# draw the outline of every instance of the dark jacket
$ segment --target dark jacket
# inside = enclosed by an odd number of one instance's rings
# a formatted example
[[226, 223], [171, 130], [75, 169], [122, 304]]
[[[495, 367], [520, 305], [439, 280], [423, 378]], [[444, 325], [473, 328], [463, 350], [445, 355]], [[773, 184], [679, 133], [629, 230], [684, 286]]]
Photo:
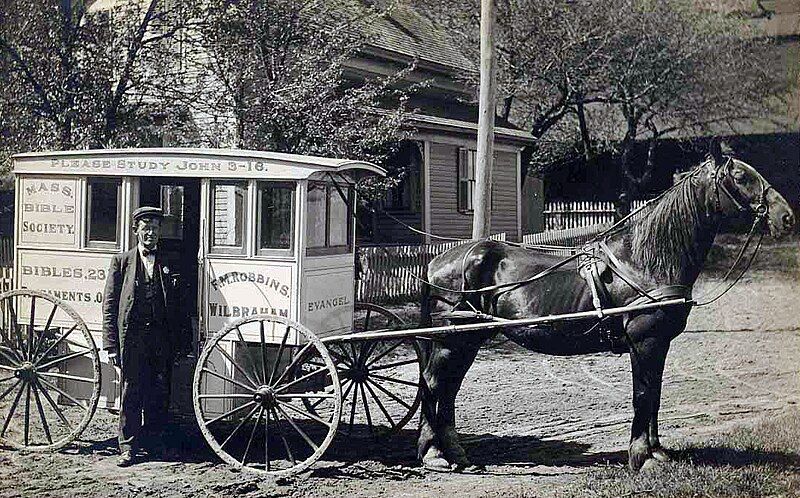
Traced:
[[[130, 338], [129, 333], [134, 322], [133, 312], [137, 271], [140, 257], [138, 246], [126, 252], [112, 257], [105, 288], [103, 306], [103, 343], [106, 350], [119, 353], [124, 359], [124, 352]], [[155, 264], [153, 278], [160, 278], [164, 308], [166, 312], [167, 326], [163, 344], [167, 346], [165, 353], [168, 358], [174, 356], [175, 352], [183, 347], [182, 340], [185, 335], [185, 315], [181, 309], [178, 290], [170, 265], [162, 263], [157, 255]]]

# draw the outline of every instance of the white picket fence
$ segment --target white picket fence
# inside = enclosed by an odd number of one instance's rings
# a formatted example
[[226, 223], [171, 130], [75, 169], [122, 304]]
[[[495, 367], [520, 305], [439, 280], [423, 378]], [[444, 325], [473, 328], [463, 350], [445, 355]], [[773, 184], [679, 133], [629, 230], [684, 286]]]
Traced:
[[[544, 212], [544, 223], [545, 231], [560, 230], [613, 223], [615, 210], [613, 201], [553, 201], [545, 204]], [[641, 200], [634, 200], [630, 209], [635, 210], [647, 201]]]

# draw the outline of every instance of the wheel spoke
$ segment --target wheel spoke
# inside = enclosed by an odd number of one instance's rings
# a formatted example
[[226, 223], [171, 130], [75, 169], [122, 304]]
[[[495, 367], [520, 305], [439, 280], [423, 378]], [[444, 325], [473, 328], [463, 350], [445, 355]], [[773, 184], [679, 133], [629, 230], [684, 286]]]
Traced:
[[[27, 354], [28, 360], [32, 358], [31, 354], [32, 354], [33, 329], [35, 320], [35, 312], [36, 296], [34, 295], [32, 296], [31, 305], [30, 318], [27, 336]], [[27, 437], [25, 445], [27, 446]], [[28, 398], [30, 395], [28, 392]]]
[[416, 383], [391, 377], [380, 375], [372, 374], [371, 377], [388, 382], [398, 383], [409, 386], [418, 388], [420, 384]]
[[418, 359], [415, 358], [387, 364], [371, 368], [370, 371], [382, 370], [395, 367], [418, 363]]
[[267, 359], [266, 344], [264, 326], [264, 321], [260, 319], [259, 324], [260, 344], [261, 362], [261, 366], [263, 378], [265, 383], [268, 383], [267, 374]]
[[0, 394], [0, 401], [6, 397], [10, 392], [18, 386], [21, 381], [22, 383], [21, 379], [17, 379], [15, 383]]
[[394, 429], [396, 425], [385, 407], [373, 389], [370, 384], [365, 382], [364, 384], [366, 388], [370, 393], [378, 406], [389, 423], [392, 429]]
[[[269, 454], [269, 427], [270, 413], [268, 409], [265, 414], [265, 434], [264, 441], [265, 467], [266, 471], [270, 471], [271, 469]], [[266, 378], [266, 371], [265, 376]]]
[[222, 449], [233, 437], [250, 418], [260, 408], [259, 404], [253, 407], [253, 408], [239, 423], [223, 442], [219, 445]]
[[32, 385], [34, 395], [40, 419], [41, 420], [44, 432], [49, 444], [53, 444], [52, 436], [51, 435], [49, 425], [46, 419], [44, 412], [44, 408], [39, 394], [39, 390], [35, 381]]
[[277, 354], [275, 362], [271, 371], [269, 379], [267, 384], [271, 386], [273, 385], [273, 380], [279, 366], [286, 343], [288, 339], [290, 330], [290, 326], [287, 325], [285, 332], [280, 344]]
[[0, 364], [0, 369], [17, 372], [16, 371], [18, 370], [18, 366], [17, 368], [5, 365]]
[[[12, 376], [1, 378], [0, 379], [0, 383], [7, 382], [5, 381], [17, 379], [16, 375], [12, 375]], [[2, 396], [0, 396], [0, 399], [2, 399]]]
[[214, 346], [228, 360], [238, 372], [244, 376], [251, 384], [253, 388], [257, 387], [259, 383], [255, 382], [249, 375], [248, 373], [244, 371], [232, 357], [217, 342]]
[[[92, 352], [92, 349], [87, 349], [63, 355], [62, 356], [53, 358], [52, 360], [42, 365], [34, 364], [38, 369], [46, 369], [52, 366], [61, 362], [69, 360]], [[45, 358], [41, 358], [40, 361], [43, 359]]]
[[317, 444], [290, 418], [283, 410], [279, 405], [274, 405], [274, 407], [289, 423], [300, 435], [315, 451], [319, 448]]
[[[18, 365], [24, 361], [21, 358], [16, 352], [14, 348], [10, 346], [0, 346], [0, 355], [1, 355], [14, 365]], [[6, 353], [3, 352], [4, 348], [8, 352]], [[13, 358], [7, 354], [10, 353], [13, 357]]]
[[42, 344], [44, 341], [44, 337], [49, 329], [55, 314], [58, 308], [54, 303], [46, 323], [41, 333], [38, 341], [36, 341], [36, 346], [33, 354], [30, 358], [36, 358], [38, 354]]
[[330, 354], [337, 362], [345, 364], [348, 368], [353, 368], [354, 366], [352, 359], [348, 358], [346, 350], [340, 345], [336, 344], [337, 348], [338, 346], [342, 352], [342, 354], [335, 352], [332, 347], [328, 349]]
[[255, 393], [255, 390], [251, 387], [244, 384], [232, 378], [227, 377], [207, 368], [202, 368], [202, 372], [209, 374], [223, 380], [227, 381], [244, 389], [252, 393]]
[[371, 309], [367, 309], [365, 318], [364, 327], [364, 331], [369, 331], [370, 329], [369, 325], [370, 323], [370, 319], [372, 310]]
[[320, 394], [312, 393], [292, 393], [288, 394], [284, 394], [276, 395], [276, 398], [281, 399], [311, 398], [315, 399], [318, 398], [323, 398], [328, 399], [335, 398], [335, 394], [325, 393], [318, 393]]
[[285, 377], [297, 364], [302, 358], [305, 354], [314, 344], [310, 342], [302, 348], [287, 366], [278, 378], [270, 385], [278, 385]]
[[54, 372], [44, 372], [38, 371], [37, 374], [43, 376], [53, 377], [60, 378], [67, 380], [71, 380], [81, 382], [91, 383], [95, 383], [97, 381], [93, 378], [89, 378], [71, 375], [58, 373]]
[[396, 395], [385, 388], [379, 384], [370, 379], [367, 379], [367, 382], [369, 382], [378, 389], [383, 392], [388, 396], [409, 410], [413, 407], [407, 403]]
[[[12, 297], [7, 300], [9, 313], [10, 314], [11, 326], [16, 344], [16, 350], [20, 352], [21, 355], [24, 351], [21, 335], [17, 321], [17, 317], [13, 303], [14, 297]], [[25, 359], [23, 354], [22, 359]]]
[[47, 357], [52, 350], [72, 333], [78, 326], [77, 322], [69, 329], [64, 333], [52, 344], [48, 348], [42, 355], [42, 357]]
[[313, 414], [304, 411], [288, 403], [278, 400], [276, 400], [278, 404], [297, 413], [310, 419], [318, 422], [330, 428], [331, 424], [323, 419]]
[[89, 411], [89, 408], [69, 394], [60, 388], [56, 385], [51, 383], [45, 379], [40, 376], [37, 377], [38, 381], [57, 392], [62, 396], [81, 408], [85, 411]]
[[368, 367], [374, 364], [389, 353], [399, 347], [403, 342], [404, 341], [398, 340], [394, 345], [388, 348], [384, 351], [382, 352], [376, 357], [369, 362], [368, 362], [366, 366]]
[[281, 392], [318, 374], [322, 372], [326, 372], [328, 368], [320, 368], [315, 370], [296, 379], [295, 380], [277, 388], [275, 391], [277, 393]]
[[[352, 433], [353, 426], [354, 424], [355, 412], [358, 399], [358, 388], [356, 387], [353, 391], [353, 398], [349, 420], [348, 434]], [[356, 385], [355, 380], [352, 385], [354, 386]]]
[[252, 405], [257, 404], [253, 401], [250, 401], [223, 414], [208, 421], [204, 421], [204, 425], [208, 426], [216, 422], [224, 419], [247, 408]]
[[[245, 355], [247, 359], [247, 363], [249, 364], [249, 368], [253, 371], [258, 380], [258, 370], [253, 364], [252, 352], [247, 346], [247, 342], [244, 340], [243, 335], [238, 325], [235, 329], [239, 340], [244, 348]], [[259, 378], [259, 384], [261, 383]]]
[[0, 430], [0, 437], [3, 437], [11, 420], [24, 390], [25, 386], [23, 384], [18, 391], [15, 399], [8, 413], [3, 425], [2, 430]]
[[29, 445], [30, 421], [30, 405], [31, 389], [31, 385], [29, 381], [26, 385], [26, 398], [25, 405], [24, 428], [24, 445], [27, 446]]
[[252, 394], [232, 393], [224, 393], [220, 394], [199, 394], [198, 397], [200, 399], [228, 399], [235, 398], [250, 399], [254, 398]]
[[368, 404], [368, 400], [366, 396], [364, 388], [364, 384], [363, 383], [359, 385], [360, 388], [362, 401], [365, 409], [365, 413], [367, 418], [367, 422], [371, 433], [373, 432], [373, 427], [371, 415], [370, 410]]
[[255, 433], [264, 410], [263, 406], [260, 406], [260, 410], [258, 415], [253, 425], [243, 456], [241, 464], [244, 466], [246, 465], [246, 461]]
[[70, 432], [74, 432], [72, 426], [65, 416], [62, 411], [55, 402], [52, 398], [47, 390], [39, 383], [40, 379], [37, 379], [36, 383], [39, 389], [54, 410], [61, 421], [68, 429]]
[[275, 425], [276, 429], [289, 458], [292, 463], [292, 465], [296, 465], [296, 460], [284, 435], [279, 422], [280, 420], [277, 411], [272, 406], [271, 408], [275, 421]]

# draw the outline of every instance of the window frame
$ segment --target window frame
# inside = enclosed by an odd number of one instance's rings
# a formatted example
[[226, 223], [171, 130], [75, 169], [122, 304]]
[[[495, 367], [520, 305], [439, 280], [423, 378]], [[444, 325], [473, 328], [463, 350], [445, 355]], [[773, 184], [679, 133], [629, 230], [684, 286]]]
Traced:
[[[256, 180], [255, 185], [255, 232], [254, 247], [256, 256], [293, 256], [295, 249], [295, 229], [298, 183], [289, 181]], [[260, 186], [268, 184], [273, 187], [287, 188], [291, 188], [291, 201], [289, 225], [290, 229], [290, 243], [288, 249], [276, 248], [261, 248], [262, 211], [261, 206], [262, 200]]]
[[[456, 185], [457, 189], [457, 212], [464, 214], [470, 214], [474, 212], [474, 201], [476, 180], [475, 175], [477, 157], [477, 151], [469, 148], [461, 147], [457, 151], [457, 159], [456, 163], [457, 177], [457, 181]], [[464, 168], [470, 168], [470, 159], [471, 161], [471, 179], [468, 170], [466, 179], [461, 173]], [[466, 188], [466, 197], [462, 203], [462, 189]]]
[[[123, 230], [120, 229], [120, 222], [122, 207], [123, 182], [121, 177], [86, 177], [86, 206], [84, 216], [83, 215], [85, 226], [84, 243], [86, 248], [97, 249], [119, 249], [122, 242]], [[92, 185], [96, 183], [116, 184], [116, 217], [114, 226], [115, 228], [115, 240], [111, 241], [91, 240], [92, 218], [92, 209], [93, 190]]]
[[[310, 192], [312, 186], [324, 186], [326, 194], [325, 197], [325, 246], [320, 246], [312, 247], [308, 245], [308, 232], [306, 232], [306, 256], [322, 256], [344, 254], [352, 253], [353, 247], [353, 221], [354, 189], [352, 185], [348, 184], [341, 184], [328, 181], [309, 181], [307, 187], [307, 192]], [[346, 202], [346, 243], [343, 245], [330, 245], [331, 229], [331, 200], [333, 195], [340, 196], [339, 189], [345, 190], [347, 196]], [[306, 199], [306, 214], [308, 219], [308, 196]], [[306, 230], [310, 226], [307, 221]]]
[[[249, 231], [248, 227], [249, 183], [247, 180], [211, 180], [209, 186], [209, 205], [208, 247], [209, 255], [224, 255], [247, 256], [248, 239]], [[215, 233], [214, 226], [216, 208], [215, 210], [216, 193], [215, 186], [222, 185], [241, 186], [243, 193], [243, 204], [241, 226], [242, 235], [241, 246], [224, 246], [216, 245], [214, 241]]]

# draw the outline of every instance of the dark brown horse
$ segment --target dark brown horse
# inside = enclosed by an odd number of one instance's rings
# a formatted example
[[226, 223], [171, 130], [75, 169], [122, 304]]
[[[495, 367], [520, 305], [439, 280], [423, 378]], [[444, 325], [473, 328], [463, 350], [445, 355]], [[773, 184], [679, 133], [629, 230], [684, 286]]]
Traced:
[[[430, 322], [428, 311], [432, 298], [458, 303], [456, 309], [475, 310], [508, 319], [515, 319], [596, 310], [598, 297], [606, 307], [681, 296], [689, 297], [722, 220], [744, 211], [767, 223], [773, 235], [785, 233], [794, 226], [794, 214], [784, 198], [752, 167], [741, 161], [722, 156], [718, 151], [664, 195], [602, 238], [604, 242], [586, 245], [589, 262], [597, 261], [597, 298], [593, 298], [592, 286], [579, 273], [575, 261], [560, 267], [540, 279], [515, 285], [562, 262], [565, 258], [493, 241], [463, 244], [435, 258], [428, 267], [428, 285], [423, 293], [423, 325]], [[504, 328], [504, 335], [532, 351], [556, 355], [573, 355], [612, 350], [631, 353], [634, 415], [629, 448], [629, 467], [638, 471], [647, 459], [665, 460], [669, 457], [660, 445], [657, 424], [664, 365], [671, 340], [684, 330], [691, 306], [680, 305], [627, 313], [615, 319], [564, 322], [548, 326]], [[495, 331], [453, 334], [433, 342], [425, 362], [422, 410], [418, 448], [419, 456], [429, 468], [457, 470], [471, 466], [455, 432], [455, 397], [480, 347]]]

